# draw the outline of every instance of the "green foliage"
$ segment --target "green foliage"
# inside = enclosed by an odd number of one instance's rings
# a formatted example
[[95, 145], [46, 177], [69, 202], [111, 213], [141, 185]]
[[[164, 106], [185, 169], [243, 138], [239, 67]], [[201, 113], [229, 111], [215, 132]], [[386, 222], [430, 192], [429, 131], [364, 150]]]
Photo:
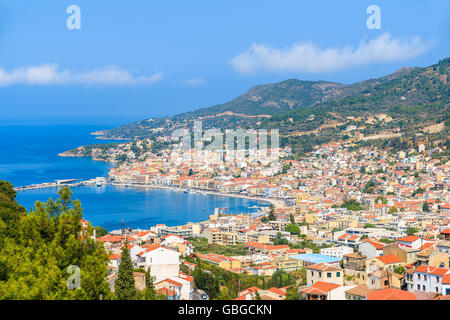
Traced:
[[376, 183], [372, 180], [371, 180], [367, 182], [363, 190], [363, 192], [369, 194], [373, 194], [375, 190], [376, 186]]
[[155, 300], [156, 296], [156, 293], [152, 278], [150, 274], [150, 269], [148, 269], [145, 274], [145, 283], [146, 287], [145, 292], [145, 299], [148, 300]]
[[202, 238], [192, 237], [194, 238], [189, 238], [189, 242], [195, 247], [195, 251], [199, 253], [214, 253], [227, 256], [241, 255], [245, 255], [246, 253], [245, 249], [243, 244], [229, 245], [225, 246], [216, 244], [208, 244], [208, 240], [206, 238]]
[[193, 273], [193, 276], [196, 287], [205, 291], [210, 298], [210, 299], [214, 299], [219, 295], [220, 289], [219, 282], [217, 278], [212, 274], [204, 271], [200, 268], [197, 266]]
[[122, 249], [121, 261], [119, 265], [118, 273], [117, 278], [115, 281], [115, 292], [117, 299], [122, 300], [132, 300], [136, 298], [136, 293], [134, 275], [133, 276], [134, 268], [131, 260], [130, 253], [128, 248], [128, 244], [126, 241]]
[[97, 238], [100, 237], [107, 235], [107, 232], [105, 228], [98, 226], [94, 227], [94, 228], [96, 232], [96, 236]]
[[[106, 299], [110, 298], [109, 286], [105, 279], [107, 275], [107, 265], [108, 257], [102, 245], [91, 240], [92, 229], [82, 229], [80, 221], [82, 214], [81, 204], [78, 200], [72, 201], [70, 188], [64, 187], [58, 191], [59, 197], [56, 201], [49, 199], [47, 203], [36, 202], [31, 212], [27, 213], [25, 209], [15, 204], [0, 202], [0, 299], [40, 300], [45, 299], [53, 300], [68, 299]], [[80, 287], [76, 289], [69, 289], [68, 282], [72, 274], [67, 272], [70, 265], [78, 266], [80, 270]]]
[[376, 226], [372, 224], [368, 223], [367, 222], [364, 226], [364, 228], [376, 228]]
[[290, 223], [292, 224], [290, 224], [286, 227], [286, 231], [296, 235], [300, 234], [301, 231], [298, 225], [294, 224]]
[[395, 273], [400, 274], [404, 274], [405, 272], [405, 267], [403, 266], [394, 266], [393, 270], [394, 272]]
[[279, 233], [278, 231], [277, 236], [273, 241], [274, 245], [288, 245], [289, 243], [287, 239], [283, 238], [282, 239], [282, 235], [280, 231]]
[[341, 208], [346, 208], [349, 210], [354, 211], [358, 211], [363, 210], [363, 208], [361, 204], [354, 199], [349, 199], [351, 200], [346, 200], [341, 206]]
[[14, 189], [13, 185], [9, 182], [4, 180], [0, 180], [0, 194], [6, 195], [7, 197], [10, 201], [14, 201], [16, 196], [16, 192]]
[[422, 206], [422, 211], [425, 212], [430, 212], [430, 208], [429, 207], [428, 202], [425, 201]]
[[420, 187], [414, 191], [411, 195], [411, 197], [414, 197], [418, 194], [423, 194], [426, 190]]
[[407, 235], [409, 236], [413, 235], [419, 231], [417, 229], [412, 227], [408, 227], [406, 231]]

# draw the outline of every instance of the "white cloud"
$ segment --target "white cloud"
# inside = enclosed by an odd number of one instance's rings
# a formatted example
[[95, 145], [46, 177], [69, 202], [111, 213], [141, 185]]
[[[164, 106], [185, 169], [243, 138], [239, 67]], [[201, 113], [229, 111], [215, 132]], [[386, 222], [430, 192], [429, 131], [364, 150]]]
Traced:
[[331, 48], [321, 49], [312, 42], [296, 43], [288, 48], [280, 49], [260, 44], [254, 44], [244, 52], [232, 59], [231, 63], [235, 70], [242, 73], [250, 74], [262, 71], [279, 73], [290, 72], [299, 72], [318, 73], [329, 72], [347, 69], [352, 67], [374, 63], [402, 61], [416, 57], [427, 51], [431, 47], [431, 43], [425, 42], [418, 36], [407, 39], [393, 39], [389, 33], [383, 33], [378, 37], [369, 41], [361, 41], [357, 48], [351, 46], [347, 46], [340, 48]]
[[187, 86], [195, 86], [202, 85], [206, 83], [204, 79], [199, 77], [195, 78], [193, 78], [185, 80], [184, 83]]
[[91, 70], [92, 71], [75, 73], [68, 70], [61, 70], [57, 64], [44, 64], [37, 66], [32, 66], [19, 68], [9, 71], [0, 68], [0, 86], [6, 86], [16, 84], [29, 84], [44, 85], [67, 84], [87, 84], [110, 85], [152, 84], [162, 80], [162, 74], [158, 73], [148, 76], [134, 76], [127, 71], [116, 66], [108, 66]]

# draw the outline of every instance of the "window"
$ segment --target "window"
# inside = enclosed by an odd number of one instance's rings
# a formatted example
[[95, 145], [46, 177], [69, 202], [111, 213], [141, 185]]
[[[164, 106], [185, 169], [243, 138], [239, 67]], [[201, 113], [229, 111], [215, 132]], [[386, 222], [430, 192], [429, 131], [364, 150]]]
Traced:
[[437, 286], [435, 289], [436, 289], [436, 293], [440, 292], [439, 291]]
[[418, 274], [418, 280], [421, 280], [421, 276], [422, 275]]
[[340, 277], [340, 272], [337, 272], [336, 276], [337, 274], [337, 277]]
[[421, 286], [423, 287], [423, 291], [426, 291], [426, 289], [425, 285]]
[[427, 281], [427, 275], [424, 275], [424, 280]]
[[327, 272], [327, 278], [331, 278], [332, 276], [333, 275], [329, 272], [328, 274]]
[[420, 290], [420, 285], [417, 285], [417, 289]]
[[321, 279], [322, 274], [323, 273], [319, 272], [319, 276]]
[[438, 282], [439, 284], [440, 280], [440, 279], [437, 275], [436, 278], [436, 282]]

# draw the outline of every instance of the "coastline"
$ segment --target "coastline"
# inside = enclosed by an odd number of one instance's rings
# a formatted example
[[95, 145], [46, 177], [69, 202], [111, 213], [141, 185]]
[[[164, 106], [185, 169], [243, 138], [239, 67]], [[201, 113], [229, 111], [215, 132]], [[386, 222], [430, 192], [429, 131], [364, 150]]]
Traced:
[[[261, 198], [230, 194], [222, 194], [215, 192], [193, 192], [189, 192], [195, 194], [202, 196], [203, 201], [217, 201], [212, 198], [208, 199], [211, 196], [219, 196], [224, 198], [217, 200], [220, 202], [227, 201], [226, 198], [238, 198], [252, 200], [256, 202], [251, 206], [259, 207], [263, 212], [267, 212], [267, 205], [272, 199]], [[175, 187], [154, 185], [131, 185], [116, 183], [104, 183], [103, 186], [108, 187], [112, 187], [115, 189], [109, 189], [114, 193], [119, 193], [136, 190], [140, 190], [145, 192], [145, 189], [164, 190], [172, 192], [184, 193], [185, 189]], [[117, 229], [119, 222], [125, 218], [127, 220], [142, 219], [142, 217], [136, 218], [129, 215], [129, 212], [121, 210], [121, 206], [111, 211], [118, 211], [114, 214], [122, 213], [123, 217], [115, 216], [114, 220], [106, 221], [96, 221], [89, 213], [86, 217], [83, 213], [83, 216], [96, 225], [103, 227], [109, 231]], [[141, 229], [161, 223], [171, 226], [181, 226], [187, 222], [178, 221], [178, 223], [173, 224], [172, 219], [167, 220], [164, 215], [151, 217], [149, 224], [135, 225], [132, 228]], [[208, 220], [208, 216], [213, 214], [211, 207], [208, 211], [201, 210], [202, 206], [199, 206], [195, 217], [189, 218], [185, 221], [196, 223], [200, 223]], [[75, 189], [85, 189], [82, 187], [87, 187], [93, 190], [87, 193], [96, 192], [96, 185], [72, 185], [74, 195], [77, 193]], [[46, 187], [52, 195], [54, 193], [62, 186], [53, 185]], [[33, 202], [26, 205], [27, 207], [32, 206], [35, 201], [46, 201], [51, 195], [47, 195], [44, 199], [35, 199]], [[241, 211], [235, 210], [228, 214], [250, 214], [245, 210]], [[183, 220], [185, 215], [179, 211], [177, 220]], [[145, 207], [142, 207], [142, 212], [146, 211]], [[96, 212], [95, 207], [90, 212]], [[216, 207], [223, 207], [219, 203]], [[141, 211], [136, 208], [134, 212]], [[81, 199], [75, 195], [74, 198]], [[26, 191], [24, 194], [26, 198]], [[187, 193], [185, 196], [189, 196]], [[191, 212], [188, 216], [192, 214]]]
[[[203, 193], [201, 194], [220, 196], [234, 198], [239, 198], [251, 200], [260, 201], [272, 204], [276, 207], [284, 207], [285, 205], [283, 200], [267, 198], [254, 197], [245, 195], [223, 193], [212, 191], [200, 190], [196, 190], [192, 193]], [[129, 184], [113, 183], [109, 183], [106, 185], [117, 186], [129, 187], [148, 188], [153, 188], [164, 189], [174, 191], [185, 191], [185, 189], [177, 187], [157, 185], [147, 185]]]

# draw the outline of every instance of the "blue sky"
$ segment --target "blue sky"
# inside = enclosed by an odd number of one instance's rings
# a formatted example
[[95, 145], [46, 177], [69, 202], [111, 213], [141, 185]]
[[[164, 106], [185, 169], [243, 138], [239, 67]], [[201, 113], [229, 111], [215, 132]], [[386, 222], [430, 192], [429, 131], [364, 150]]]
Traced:
[[[226, 0], [157, 1], [151, 0], [118, 1], [88, 0], [0, 0], [0, 124], [21, 124], [80, 123], [119, 124], [141, 119], [174, 114], [228, 101], [256, 85], [294, 78], [305, 80], [324, 80], [348, 83], [386, 75], [403, 66], [427, 66], [449, 56], [450, 4], [448, 0], [349, 1], [249, 0], [244, 1]], [[74, 4], [81, 8], [81, 30], [70, 30], [66, 27], [67, 7]], [[381, 8], [381, 30], [369, 30], [366, 25], [368, 6], [375, 4]]]

